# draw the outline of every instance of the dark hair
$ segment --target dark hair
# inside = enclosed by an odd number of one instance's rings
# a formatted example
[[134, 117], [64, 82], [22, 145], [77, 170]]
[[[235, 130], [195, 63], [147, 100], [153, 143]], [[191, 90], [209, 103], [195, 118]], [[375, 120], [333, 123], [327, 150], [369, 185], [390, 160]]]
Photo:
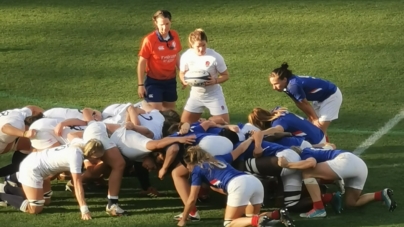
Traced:
[[288, 70], [289, 65], [285, 62], [283, 63], [282, 63], [281, 67], [274, 69], [271, 74], [270, 77], [277, 77], [282, 80], [285, 78], [289, 78], [293, 75], [291, 70]]
[[154, 23], [157, 19], [157, 18], [161, 17], [164, 18], [168, 18], [171, 22], [172, 17], [171, 13], [167, 10], [159, 10], [153, 15], [152, 19]]
[[39, 114], [27, 117], [24, 120], [24, 124], [27, 126], [31, 126], [31, 123], [32, 125], [35, 121], [40, 119], [44, 117], [43, 113], [39, 113]]
[[171, 124], [169, 128], [167, 130], [167, 134], [170, 135], [174, 133], [179, 131], [180, 128], [183, 123], [176, 122], [178, 123]]
[[175, 110], [163, 110], [165, 111], [160, 111], [160, 112], [164, 117], [167, 121], [169, 121], [173, 123], [180, 122], [181, 117], [180, 116]]

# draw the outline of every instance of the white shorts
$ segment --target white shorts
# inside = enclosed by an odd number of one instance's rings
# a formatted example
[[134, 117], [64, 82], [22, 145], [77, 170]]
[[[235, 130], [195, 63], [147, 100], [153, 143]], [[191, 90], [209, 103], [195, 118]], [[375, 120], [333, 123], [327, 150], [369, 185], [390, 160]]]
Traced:
[[66, 144], [68, 142], [63, 139], [55, 134], [53, 130], [42, 130], [38, 131], [35, 137], [36, 138], [30, 139], [32, 147], [39, 150], [43, 150], [49, 148], [53, 145], [58, 142], [62, 145]]
[[43, 188], [43, 178], [40, 174], [38, 170], [36, 169], [38, 165], [38, 161], [34, 158], [37, 156], [32, 155], [28, 155], [20, 164], [18, 177], [18, 181], [23, 185], [34, 188]]
[[337, 88], [336, 92], [329, 97], [325, 100], [321, 102], [313, 101], [313, 107], [318, 117], [320, 122], [329, 121], [335, 120], [338, 119], [339, 112], [343, 99], [342, 94], [339, 88]]
[[117, 145], [113, 143], [108, 136], [106, 125], [102, 122], [91, 122], [84, 131], [83, 133], [83, 137], [84, 143], [86, 143], [90, 140], [93, 139], [97, 139], [101, 141], [103, 145], [105, 150], [109, 150]]
[[201, 139], [198, 145], [203, 149], [209, 153], [214, 156], [227, 154], [233, 151], [233, 144], [228, 138], [221, 136], [211, 135], [213, 136], [208, 135]]
[[262, 184], [256, 177], [247, 174], [245, 175], [238, 176], [234, 178], [228, 183], [227, 190], [227, 205], [232, 207], [236, 207], [245, 206], [249, 204], [255, 205], [263, 203], [264, 195], [264, 189]]
[[[283, 187], [285, 192], [296, 191], [300, 191], [302, 187], [302, 174], [300, 170], [291, 169], [283, 168], [281, 174], [281, 178], [283, 183]], [[284, 157], [286, 158], [288, 162], [296, 162], [301, 161], [301, 159], [299, 155], [294, 151], [290, 149], [286, 149], [276, 154], [277, 157]]]
[[346, 187], [362, 190], [366, 182], [367, 177], [368, 173], [368, 168], [364, 161], [357, 156], [349, 152], [345, 152], [340, 154], [332, 160], [326, 162], [329, 166], [340, 178], [344, 180], [345, 184], [345, 188]]
[[226, 114], [228, 113], [228, 109], [226, 103], [222, 90], [221, 89], [217, 91], [214, 91], [211, 95], [210, 93], [206, 93], [195, 95], [191, 94], [187, 101], [185, 106], [184, 109], [185, 110], [192, 113], [203, 113], [205, 109], [206, 108], [207, 108], [212, 116], [216, 116]]
[[126, 130], [126, 127], [121, 127], [114, 132], [111, 136], [111, 141], [115, 143], [118, 147], [123, 155], [129, 159], [135, 161], [142, 161], [143, 158], [151, 152], [145, 148], [147, 143], [152, 140], [139, 133], [131, 130]]

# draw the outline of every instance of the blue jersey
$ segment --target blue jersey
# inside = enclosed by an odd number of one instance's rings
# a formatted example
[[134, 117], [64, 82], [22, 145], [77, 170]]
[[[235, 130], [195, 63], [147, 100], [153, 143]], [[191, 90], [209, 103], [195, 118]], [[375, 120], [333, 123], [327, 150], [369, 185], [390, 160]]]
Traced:
[[192, 145], [198, 145], [199, 143], [204, 137], [209, 136], [218, 136], [213, 134], [203, 132], [199, 132], [199, 130], [193, 131], [190, 130], [187, 134], [181, 135], [177, 132], [170, 135], [168, 136], [171, 137], [178, 137], [194, 135], [196, 136], [195, 141]]
[[304, 138], [303, 137], [299, 137], [293, 136], [295, 137], [284, 137], [278, 140], [274, 141], [274, 143], [276, 143], [286, 147], [296, 146], [300, 147], [302, 144], [304, 140]]
[[[261, 145], [261, 146], [263, 149], [262, 157], [266, 157], [275, 156], [277, 153], [286, 149], [288, 149], [288, 147], [283, 146], [279, 144], [265, 141], [263, 141]], [[255, 147], [255, 143], [253, 141], [243, 154], [239, 155], [241, 156], [237, 159], [241, 161], [246, 160], [250, 158], [254, 158], [253, 152]], [[239, 143], [234, 146], [237, 147], [243, 142], [239, 142]]]
[[303, 76], [296, 76], [294, 75], [288, 79], [288, 83], [286, 88], [284, 90], [285, 93], [293, 99], [299, 102], [305, 99], [309, 101], [315, 101], [322, 102], [333, 94], [337, 91], [337, 86], [329, 81], [313, 77]]
[[331, 150], [321, 149], [309, 148], [305, 148], [300, 155], [302, 160], [305, 160], [309, 158], [314, 158], [317, 162], [318, 163], [325, 162], [331, 160], [332, 160], [340, 154], [348, 151], [340, 150]]
[[190, 131], [194, 131], [208, 133], [212, 134], [219, 135], [220, 133], [223, 129], [224, 128], [216, 127], [211, 127], [206, 130], [206, 131], [200, 126], [201, 122], [196, 122], [190, 125]]
[[284, 131], [292, 133], [293, 136], [301, 136], [307, 141], [312, 144], [318, 144], [323, 140], [324, 136], [324, 134], [322, 130], [317, 127], [307, 120], [299, 116], [292, 113], [286, 112], [283, 115], [272, 121], [271, 126], [272, 127], [279, 126], [283, 127]]
[[216, 165], [208, 163], [202, 163], [202, 167], [199, 165], [195, 166], [191, 174], [191, 186], [201, 186], [202, 182], [209, 182], [211, 186], [222, 189], [225, 192], [227, 192], [227, 187], [230, 181], [237, 176], [246, 175], [246, 173], [237, 170], [233, 168], [230, 164], [233, 160], [232, 154], [227, 154], [215, 157], [220, 164]]

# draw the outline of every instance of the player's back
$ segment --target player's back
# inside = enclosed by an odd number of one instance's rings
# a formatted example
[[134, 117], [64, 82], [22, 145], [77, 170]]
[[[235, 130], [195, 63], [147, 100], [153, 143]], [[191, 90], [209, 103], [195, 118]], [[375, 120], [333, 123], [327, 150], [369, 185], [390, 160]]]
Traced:
[[78, 109], [64, 108], [53, 108], [44, 112], [44, 116], [48, 118], [60, 118], [65, 120], [66, 119], [70, 119], [74, 118], [78, 119], [83, 120], [83, 115], [82, 110]]
[[288, 88], [290, 84], [291, 85], [296, 85], [301, 87], [305, 93], [306, 95], [306, 99], [309, 101], [316, 101], [320, 102], [323, 101], [336, 92], [337, 88], [337, 86], [331, 82], [326, 80], [314, 77], [308, 76], [292, 76], [292, 77], [289, 81]]
[[311, 148], [307, 148], [303, 149], [300, 155], [302, 160], [305, 160], [309, 158], [314, 158], [317, 162], [318, 163], [325, 162], [329, 160], [331, 160], [338, 156], [338, 155], [348, 151], [340, 150], [321, 149]]

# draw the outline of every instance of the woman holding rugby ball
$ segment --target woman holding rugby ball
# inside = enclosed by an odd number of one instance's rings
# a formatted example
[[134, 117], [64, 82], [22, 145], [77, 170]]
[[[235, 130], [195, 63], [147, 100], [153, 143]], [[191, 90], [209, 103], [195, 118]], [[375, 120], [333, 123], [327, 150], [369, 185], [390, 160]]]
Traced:
[[200, 118], [205, 108], [208, 108], [212, 116], [214, 121], [221, 121], [230, 122], [229, 115], [223, 92], [220, 84], [228, 80], [229, 76], [225, 62], [222, 56], [214, 50], [207, 47], [208, 38], [203, 29], [197, 29], [190, 33], [188, 39], [190, 49], [183, 53], [180, 59], [180, 78], [184, 86], [188, 85], [185, 80], [185, 74], [189, 72], [205, 70], [210, 74], [209, 79], [204, 84], [204, 86], [192, 86], [190, 94], [181, 117], [181, 121], [192, 123], [197, 122]]
[[[293, 74], [291, 70], [288, 69], [288, 63], [283, 63], [280, 67], [273, 70], [269, 77], [269, 81], [275, 91], [284, 92], [294, 101], [298, 108], [304, 112], [312, 123], [318, 127], [327, 135], [327, 129], [332, 121], [338, 119], [339, 110], [342, 103], [342, 93], [336, 85], [326, 80], [308, 76], [297, 76]], [[312, 101], [312, 105], [308, 102]]]

